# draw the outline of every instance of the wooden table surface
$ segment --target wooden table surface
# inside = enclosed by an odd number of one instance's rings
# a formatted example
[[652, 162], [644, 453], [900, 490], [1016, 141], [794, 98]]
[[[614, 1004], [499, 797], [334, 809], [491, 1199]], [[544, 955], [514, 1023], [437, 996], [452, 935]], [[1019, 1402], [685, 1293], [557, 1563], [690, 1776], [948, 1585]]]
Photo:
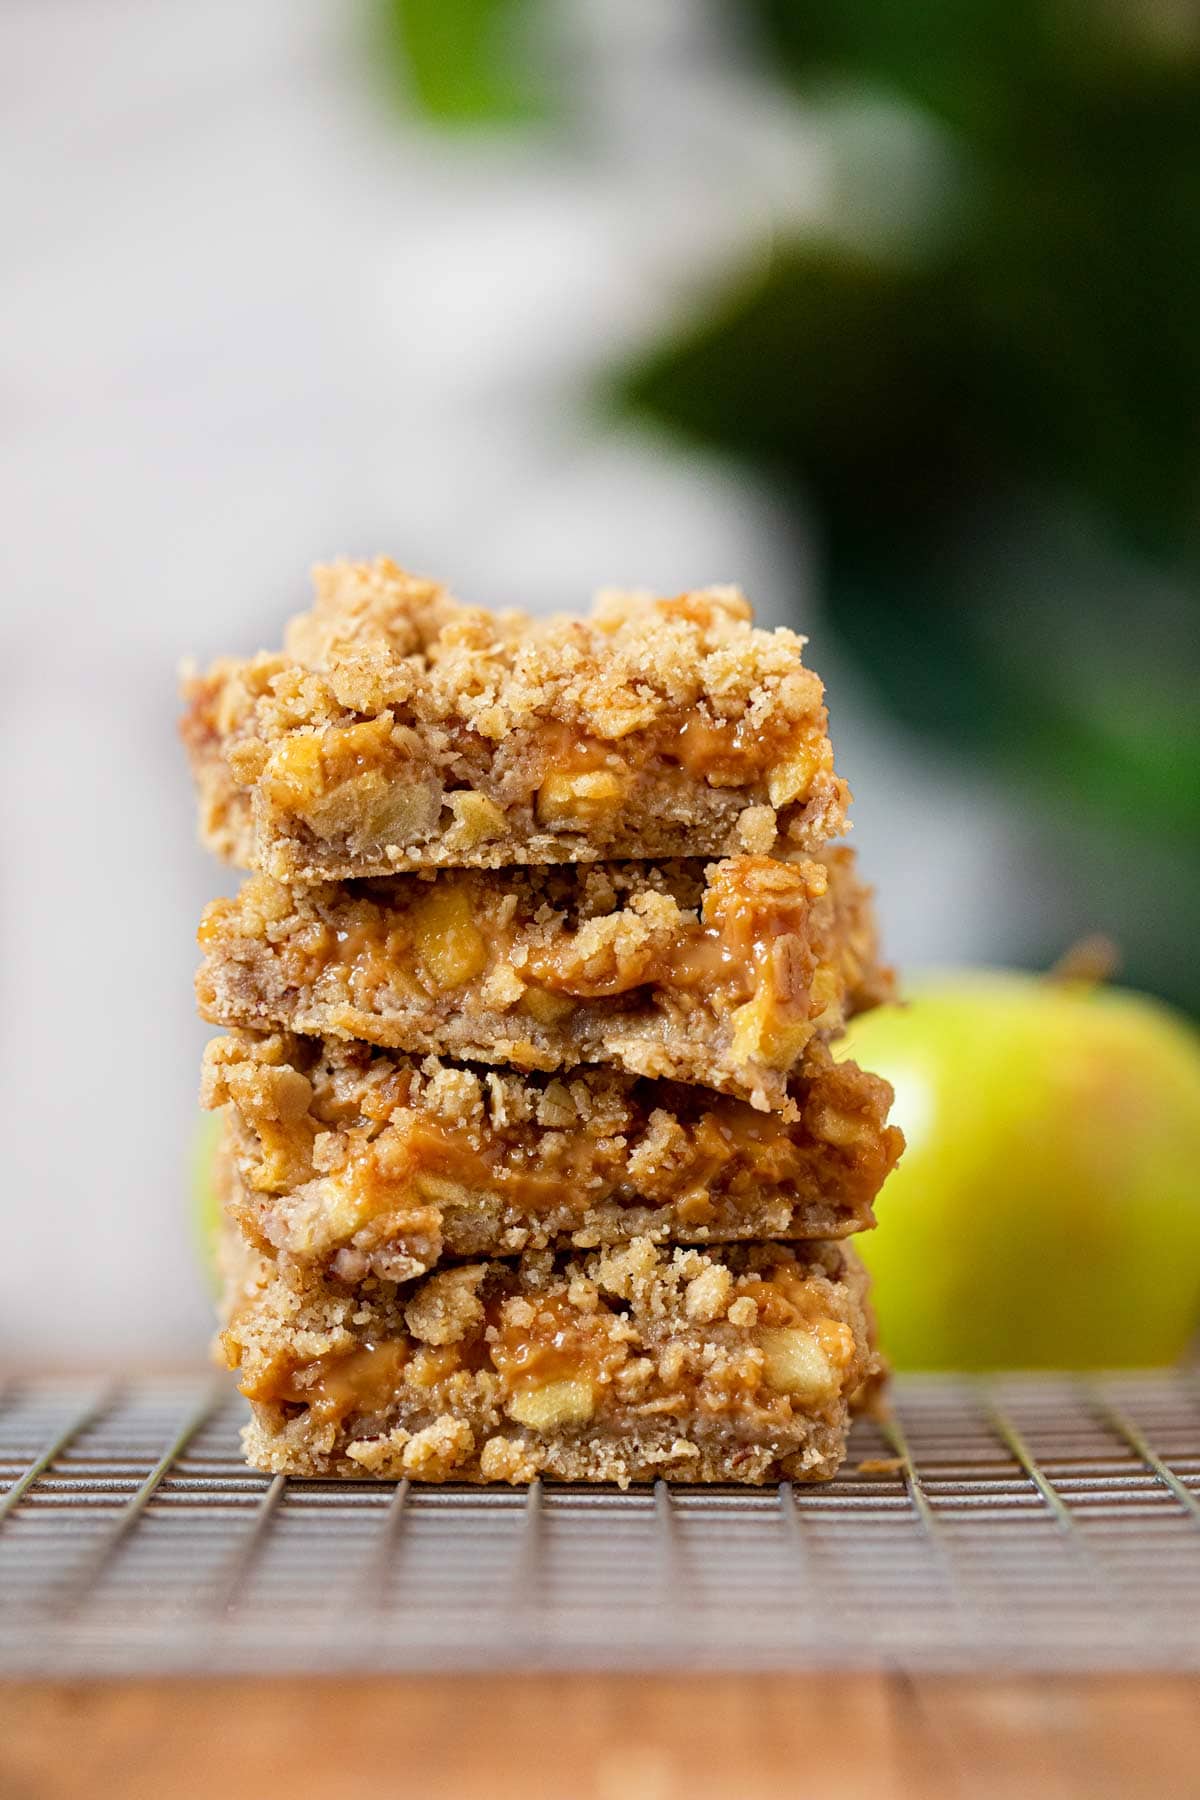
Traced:
[[941, 1796], [983, 1796], [987, 1800], [1123, 1800], [1144, 1794], [1164, 1800], [1200, 1796], [1200, 1686], [1193, 1678], [922, 1678], [823, 1674], [646, 1677], [602, 1675], [179, 1681], [0, 1685], [0, 1795], [3, 1800], [266, 1800], [277, 1794], [292, 1800], [372, 1800], [412, 1794], [434, 1800], [758, 1800], [758, 1796], [801, 1796], [812, 1800], [941, 1800]]

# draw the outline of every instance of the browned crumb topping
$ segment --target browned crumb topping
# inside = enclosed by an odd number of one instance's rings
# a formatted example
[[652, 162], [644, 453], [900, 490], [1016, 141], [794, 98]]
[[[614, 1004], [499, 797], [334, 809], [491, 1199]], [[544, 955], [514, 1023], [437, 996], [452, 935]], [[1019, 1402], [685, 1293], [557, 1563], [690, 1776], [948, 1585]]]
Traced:
[[[317, 606], [289, 627], [283, 653], [220, 663], [187, 681], [184, 733], [205, 793], [205, 833], [226, 854], [242, 855], [257, 831], [257, 862], [279, 874], [365, 874], [432, 861], [482, 864], [635, 853], [639, 831], [660, 842], [664, 830], [707, 832], [699, 851], [771, 850], [778, 832], [812, 849], [844, 828], [845, 791], [833, 772], [821, 682], [802, 662], [804, 640], [792, 631], [758, 629], [737, 590], [717, 588], [665, 599], [641, 595], [609, 596], [587, 617], [538, 619], [459, 606], [441, 589], [382, 561], [319, 570]], [[254, 820], [232, 815], [253, 796]]]

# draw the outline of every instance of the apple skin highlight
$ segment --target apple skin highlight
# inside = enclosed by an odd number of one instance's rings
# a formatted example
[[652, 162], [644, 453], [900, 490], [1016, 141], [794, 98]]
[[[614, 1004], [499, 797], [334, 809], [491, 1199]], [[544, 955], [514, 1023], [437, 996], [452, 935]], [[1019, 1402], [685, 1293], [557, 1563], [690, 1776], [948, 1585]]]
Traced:
[[881, 1346], [899, 1369], [1087, 1368], [1164, 1365], [1184, 1356], [1200, 1316], [1200, 1038], [1188, 1022], [1154, 1000], [1128, 991], [1001, 972], [961, 972], [928, 979], [905, 1004], [885, 1006], [856, 1020], [837, 1051], [888, 1078], [897, 1092], [892, 1118], [905, 1131], [908, 1148], [877, 1201], [878, 1228], [856, 1241], [873, 1276]]

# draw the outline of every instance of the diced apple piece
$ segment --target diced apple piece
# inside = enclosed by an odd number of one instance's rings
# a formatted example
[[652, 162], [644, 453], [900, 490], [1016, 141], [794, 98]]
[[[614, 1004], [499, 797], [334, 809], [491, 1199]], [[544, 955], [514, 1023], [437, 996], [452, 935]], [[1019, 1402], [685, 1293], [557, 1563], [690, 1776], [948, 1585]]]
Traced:
[[517, 1422], [539, 1431], [553, 1431], [569, 1425], [584, 1424], [592, 1418], [595, 1408], [593, 1391], [590, 1383], [579, 1379], [564, 1379], [526, 1389], [516, 1394], [509, 1400], [507, 1410]]
[[764, 1356], [764, 1372], [768, 1384], [777, 1390], [791, 1394], [805, 1403], [826, 1401], [835, 1397], [838, 1383], [834, 1370], [816, 1338], [808, 1330], [789, 1327], [762, 1330], [756, 1340]]

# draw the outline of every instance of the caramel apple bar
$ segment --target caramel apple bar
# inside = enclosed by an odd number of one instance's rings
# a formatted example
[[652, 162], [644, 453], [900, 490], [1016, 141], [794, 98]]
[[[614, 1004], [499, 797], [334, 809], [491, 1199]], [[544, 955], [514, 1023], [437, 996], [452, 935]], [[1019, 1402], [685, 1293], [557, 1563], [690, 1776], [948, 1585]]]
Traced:
[[843, 1459], [850, 1403], [878, 1374], [865, 1301], [866, 1277], [852, 1250], [842, 1243], [663, 1249], [643, 1237], [614, 1251], [579, 1255], [530, 1252], [518, 1260], [456, 1264], [408, 1285], [370, 1279], [355, 1288], [322, 1282], [300, 1289], [280, 1278], [270, 1259], [236, 1247], [228, 1274], [227, 1323], [220, 1342], [253, 1411], [243, 1439], [249, 1462], [260, 1469], [296, 1475], [524, 1483], [538, 1476], [621, 1485], [662, 1476], [697, 1482], [817, 1481], [831, 1477]]
[[844, 829], [847, 792], [833, 770], [821, 681], [802, 662], [804, 639], [788, 629], [757, 629], [743, 597], [722, 587], [661, 600], [641, 593], [602, 597], [589, 617], [540, 619], [461, 606], [440, 587], [381, 561], [317, 570], [315, 607], [288, 625], [283, 653], [216, 662], [206, 673], [185, 676], [183, 733], [199, 790], [202, 840], [227, 860], [292, 882], [377, 876], [420, 866], [480, 866], [818, 849]]
[[787, 1105], [787, 1079], [812, 1042], [837, 1035], [847, 1017], [887, 993], [887, 977], [875, 963], [876, 941], [868, 891], [857, 880], [851, 852], [837, 850], [823, 864], [741, 856], [718, 863], [616, 864], [496, 871], [455, 870], [293, 890], [260, 875], [206, 909], [198, 936], [205, 956], [196, 981], [200, 1011], [214, 1024], [356, 1038], [388, 1048], [533, 1070], [602, 1063], [637, 1074], [691, 1081], [747, 1097], [761, 1108]]
[[873, 1225], [872, 1201], [903, 1147], [901, 1133], [885, 1123], [892, 1092], [885, 1082], [818, 1049], [794, 1090], [795, 1118], [753, 1111], [745, 1102], [676, 1083], [648, 1081], [596, 1067], [557, 1077], [470, 1069], [428, 1058], [421, 1062], [355, 1043], [237, 1032], [208, 1045], [201, 1096], [208, 1108], [225, 1107], [228, 1174], [226, 1209], [250, 1243], [275, 1254], [281, 1270], [304, 1281], [315, 1271], [344, 1281], [412, 1279], [447, 1257], [500, 1256], [557, 1243], [587, 1249], [643, 1237], [686, 1244], [760, 1238], [837, 1238]]

